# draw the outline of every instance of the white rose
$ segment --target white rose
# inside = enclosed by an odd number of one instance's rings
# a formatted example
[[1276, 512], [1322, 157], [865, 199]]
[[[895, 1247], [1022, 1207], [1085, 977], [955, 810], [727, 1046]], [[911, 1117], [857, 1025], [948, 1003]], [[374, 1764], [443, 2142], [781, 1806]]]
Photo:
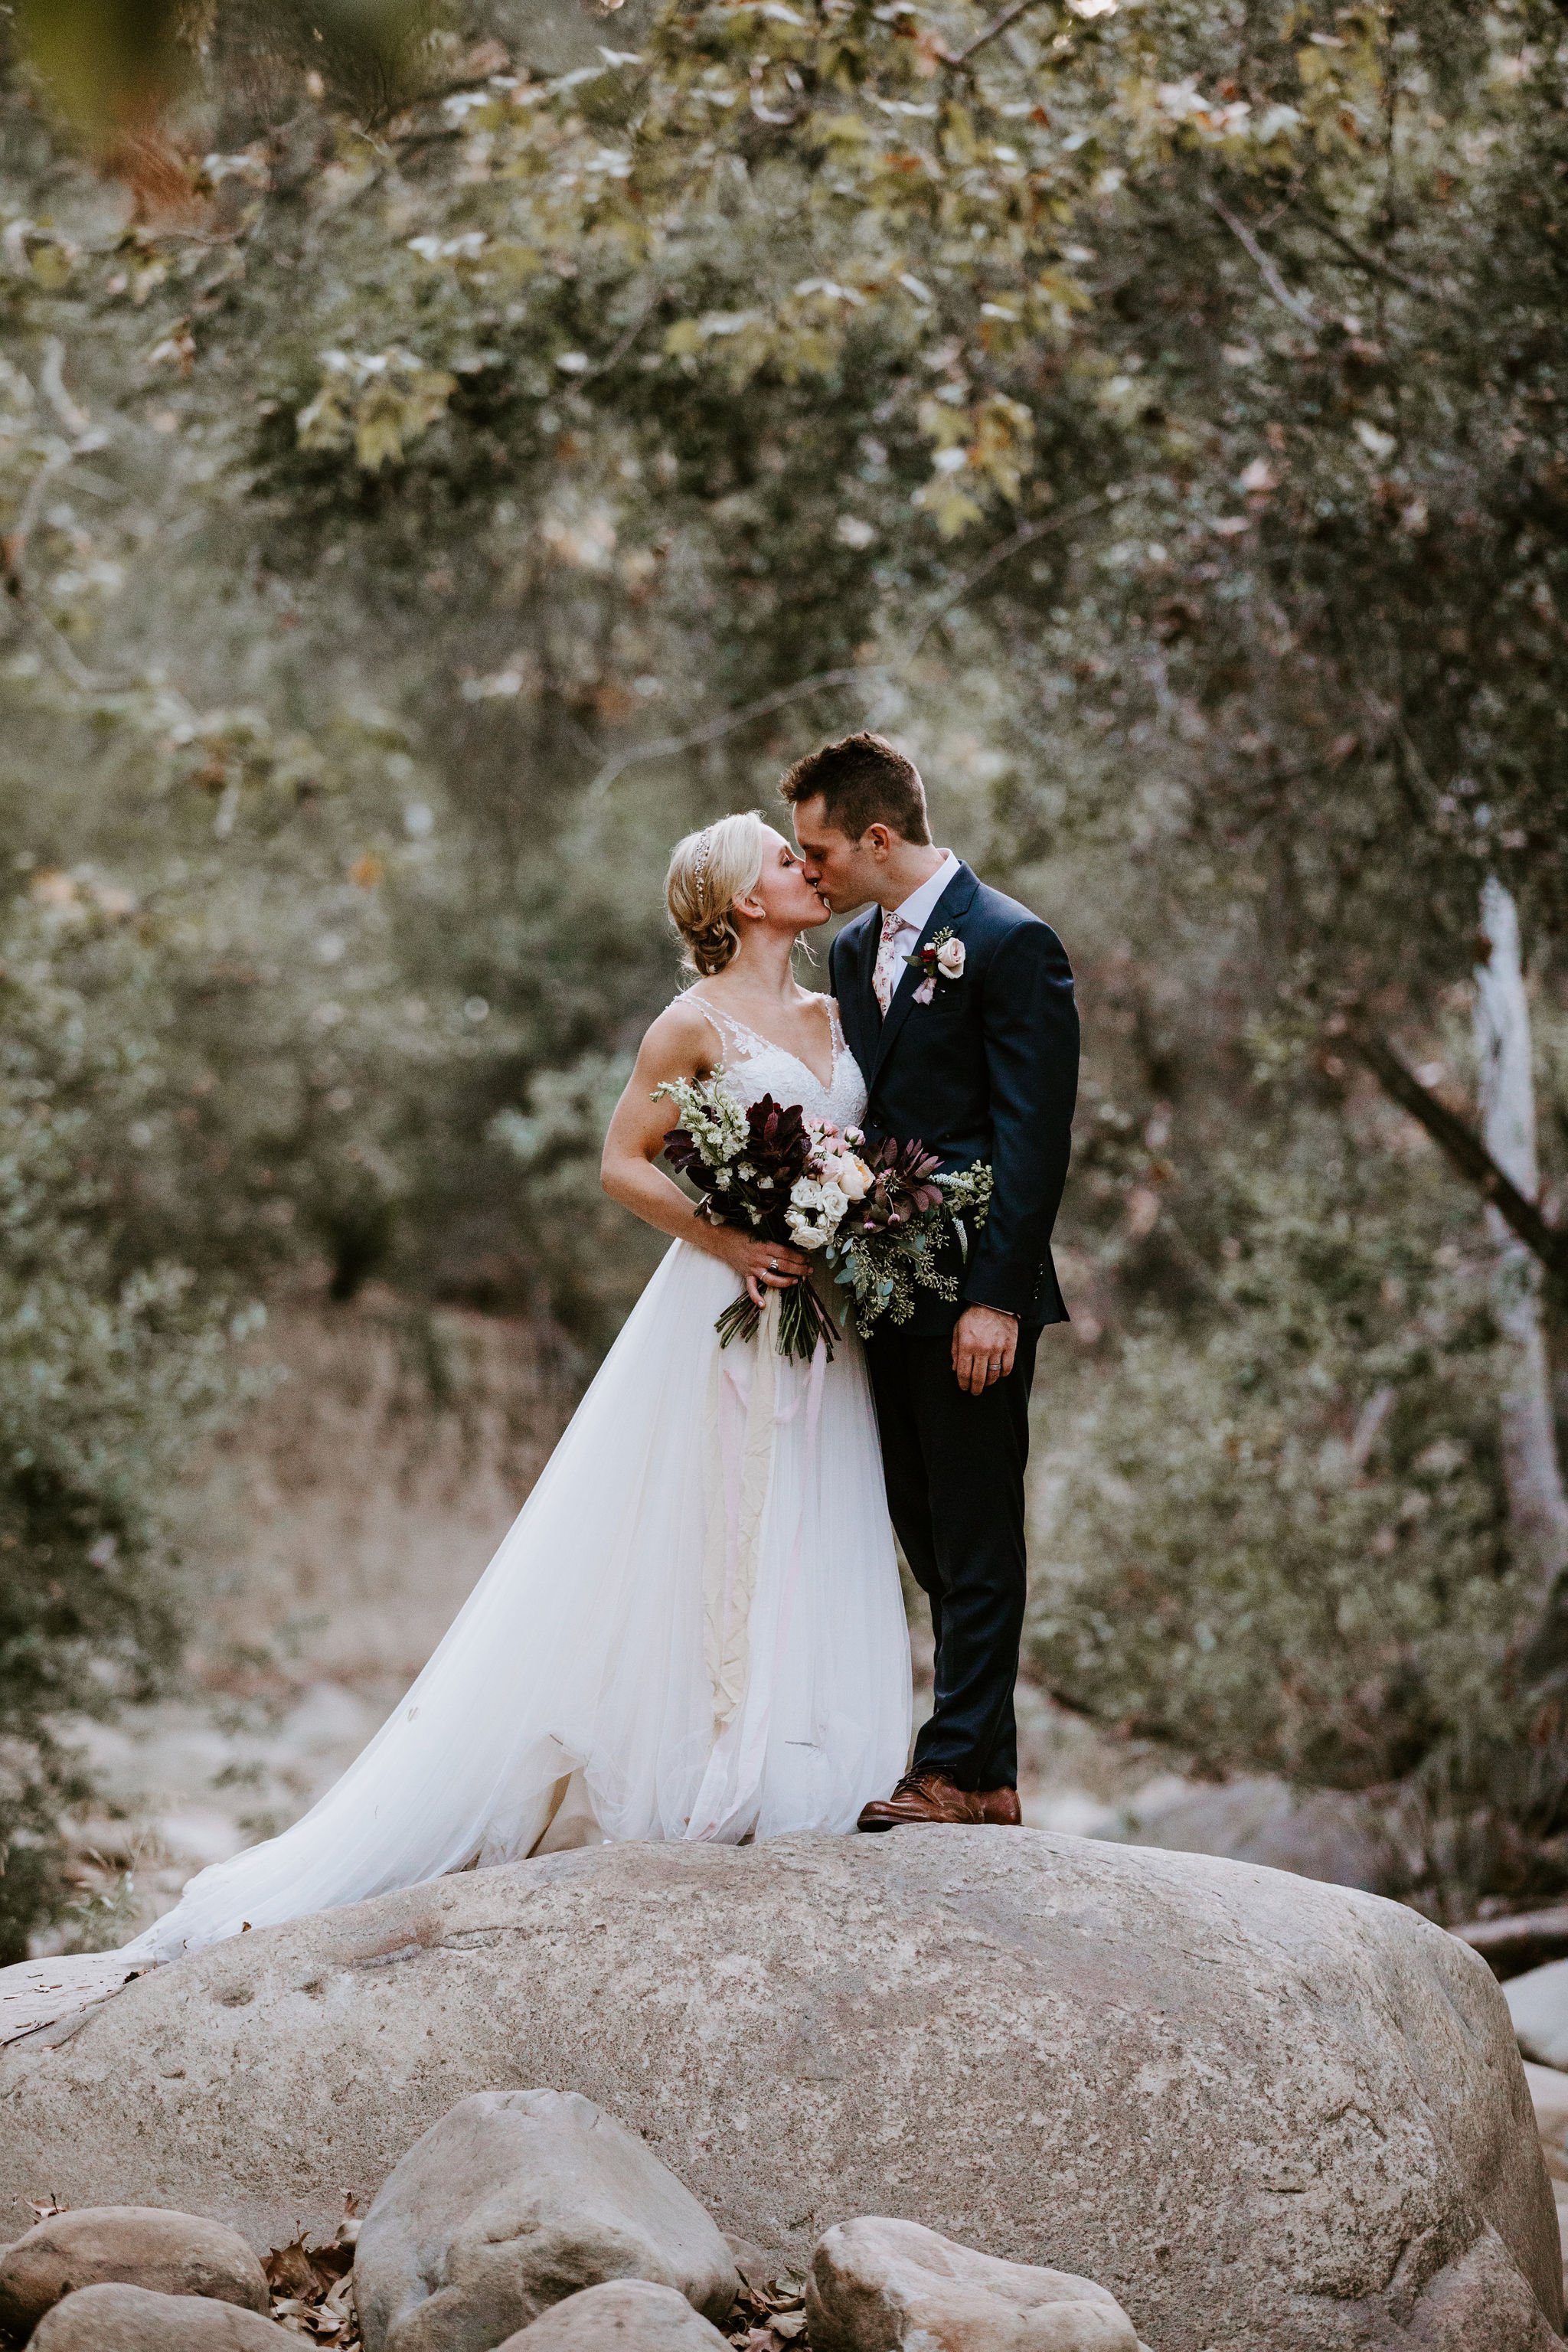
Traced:
[[819, 1205], [821, 1198], [821, 1185], [809, 1178], [802, 1176], [793, 1186], [790, 1196], [793, 1206], [800, 1211], [814, 1210]]
[[847, 1154], [841, 1162], [840, 1171], [836, 1181], [849, 1202], [863, 1200], [874, 1181], [871, 1171], [860, 1159]]
[[793, 1210], [786, 1214], [786, 1226], [797, 1246], [809, 1251], [821, 1247], [826, 1239], [826, 1232], [799, 1212]]
[[956, 980], [962, 977], [965, 967], [966, 952], [963, 942], [957, 939], [950, 939], [942, 945], [937, 953], [937, 965], [943, 977], [949, 980]]

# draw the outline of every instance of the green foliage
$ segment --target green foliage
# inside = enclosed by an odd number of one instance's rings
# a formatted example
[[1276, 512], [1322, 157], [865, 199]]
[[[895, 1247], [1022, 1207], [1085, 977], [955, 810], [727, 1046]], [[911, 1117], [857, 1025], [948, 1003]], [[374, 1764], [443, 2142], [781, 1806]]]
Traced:
[[[0, 1001], [0, 1960], [24, 1956], [27, 1930], [62, 1900], [57, 1823], [60, 1805], [83, 1791], [77, 1767], [56, 1726], [64, 1713], [103, 1712], [126, 1696], [145, 1692], [178, 1654], [178, 1592], [158, 1517], [161, 1500], [188, 1447], [226, 1402], [235, 1384], [225, 1358], [247, 1322], [226, 1323], [186, 1271], [170, 1262], [127, 1265], [116, 1246], [115, 1176], [142, 1095], [148, 1037], [134, 1015], [140, 973], [123, 968], [114, 911], [70, 908], [77, 920], [62, 928], [59, 910], [22, 905], [5, 917]], [[105, 990], [113, 996], [112, 1036], [104, 1036]]]
[[599, 1159], [611, 1114], [631, 1072], [632, 1055], [588, 1053], [563, 1070], [542, 1074], [530, 1086], [526, 1110], [503, 1109], [491, 1123], [490, 1135], [517, 1162], [522, 1178], [516, 1213], [535, 1263], [544, 1270], [548, 1287], [542, 1303], [570, 1331], [597, 1350], [607, 1347], [623, 1318], [627, 1295], [650, 1272], [664, 1246], [662, 1238], [632, 1222], [606, 1200], [599, 1185]]
[[1053, 1685], [1099, 1715], [1173, 1743], [1214, 1774], [1262, 1767], [1312, 1784], [1358, 1788], [1393, 1782], [1456, 1735], [1499, 1738], [1516, 1712], [1505, 1660], [1525, 1600], [1510, 1579], [1496, 1494], [1494, 1339], [1480, 1272], [1424, 1230], [1433, 1204], [1314, 1124], [1324, 1164], [1267, 1173], [1224, 1170], [1227, 1234], [1205, 1327], [1180, 1338], [1157, 1322], [1131, 1335], [1097, 1411], [1093, 1444], [1059, 1507], [1030, 1626], [1034, 1653]]

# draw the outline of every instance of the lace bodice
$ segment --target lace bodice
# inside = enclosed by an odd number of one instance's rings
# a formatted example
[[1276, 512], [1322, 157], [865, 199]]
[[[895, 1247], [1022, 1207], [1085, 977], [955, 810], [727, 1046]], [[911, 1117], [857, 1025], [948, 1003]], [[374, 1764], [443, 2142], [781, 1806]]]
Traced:
[[782, 1105], [798, 1104], [808, 1117], [828, 1120], [840, 1128], [858, 1124], [864, 1115], [868, 1090], [858, 1063], [846, 1044], [836, 1000], [826, 999], [833, 1045], [833, 1075], [827, 1087], [803, 1060], [692, 992], [680, 999], [700, 1010], [711, 1024], [723, 1045], [722, 1074], [731, 1090], [746, 1108], [767, 1094]]

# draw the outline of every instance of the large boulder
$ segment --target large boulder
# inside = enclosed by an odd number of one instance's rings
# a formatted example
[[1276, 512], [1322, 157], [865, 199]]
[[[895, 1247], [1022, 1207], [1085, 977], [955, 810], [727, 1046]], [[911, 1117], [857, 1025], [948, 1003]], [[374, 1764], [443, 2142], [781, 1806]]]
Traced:
[[473, 2094], [431, 2127], [401, 2159], [378, 2194], [357, 2239], [353, 2284], [366, 2352], [486, 2352], [567, 2296], [614, 2279], [641, 2279], [671, 2289], [713, 2318], [728, 2316], [741, 2286], [728, 2247], [711, 2218], [646, 2145], [580, 2095], [535, 2089]]
[[721, 2352], [728, 2341], [677, 2292], [655, 2284], [622, 2280], [589, 2288], [558, 2304], [500, 2347], [500, 2352]]
[[346, 2190], [368, 2201], [414, 2140], [467, 2093], [545, 2083], [588, 2095], [648, 2143], [725, 2229], [804, 2265], [826, 2228], [867, 2212], [910, 2219], [994, 2256], [1068, 2270], [1107, 2286], [1157, 2352], [1547, 2352], [1562, 2306], [1556, 2226], [1524, 2077], [1500, 1990], [1478, 1955], [1409, 1911], [1376, 1897], [1228, 1861], [1093, 1843], [1043, 1832], [931, 1827], [870, 1839], [801, 1835], [747, 1847], [606, 1845], [474, 1873], [230, 1942], [142, 1979], [87, 2016], [0, 2055], [0, 2203], [48, 2188], [72, 2202], [111, 2195], [200, 2207], [234, 2221], [259, 2248], [335, 2222]]
[[266, 2314], [269, 2290], [260, 2263], [246, 2240], [222, 2223], [166, 2209], [112, 2206], [59, 2212], [41, 2221], [0, 2256], [0, 2328], [25, 2337], [52, 2305], [74, 2291], [106, 2283], [128, 2283], [158, 2294], [204, 2296]]
[[815, 2251], [806, 2302], [812, 2352], [1147, 2352], [1114, 2296], [1091, 2282], [1053, 2269], [1006, 2262], [966, 2248], [908, 2221], [868, 2217], [838, 2225], [826, 2233]]
[[195, 2295], [166, 2294], [128, 2284], [105, 2283], [73, 2293], [51, 2309], [30, 2340], [29, 2352], [293, 2352], [300, 2340], [268, 2319], [221, 2299]]

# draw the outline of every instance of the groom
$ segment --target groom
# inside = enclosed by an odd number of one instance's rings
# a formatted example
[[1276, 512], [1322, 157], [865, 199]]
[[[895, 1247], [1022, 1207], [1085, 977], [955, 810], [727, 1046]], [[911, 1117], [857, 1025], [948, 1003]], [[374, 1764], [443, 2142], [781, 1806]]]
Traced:
[[1026, 1593], [1025, 1484], [1030, 1384], [1040, 1328], [1067, 1318], [1048, 1244], [1068, 1170], [1079, 1038], [1069, 964], [1053, 929], [931, 841], [923, 785], [914, 764], [878, 735], [860, 732], [823, 747], [797, 762], [783, 780], [806, 876], [835, 911], [867, 909], [835, 939], [829, 966], [847, 1037], [868, 1083], [867, 1137], [922, 1139], [949, 1171], [987, 1161], [994, 1182], [987, 1220], [964, 1261], [954, 1249], [955, 1304], [919, 1289], [913, 1318], [897, 1328], [879, 1323], [867, 1346], [891, 1516], [908, 1562], [930, 1601], [935, 1643], [935, 1709], [918, 1737], [911, 1768], [889, 1796], [866, 1805], [858, 1825], [868, 1832], [910, 1822], [1019, 1823], [1014, 1701]]

